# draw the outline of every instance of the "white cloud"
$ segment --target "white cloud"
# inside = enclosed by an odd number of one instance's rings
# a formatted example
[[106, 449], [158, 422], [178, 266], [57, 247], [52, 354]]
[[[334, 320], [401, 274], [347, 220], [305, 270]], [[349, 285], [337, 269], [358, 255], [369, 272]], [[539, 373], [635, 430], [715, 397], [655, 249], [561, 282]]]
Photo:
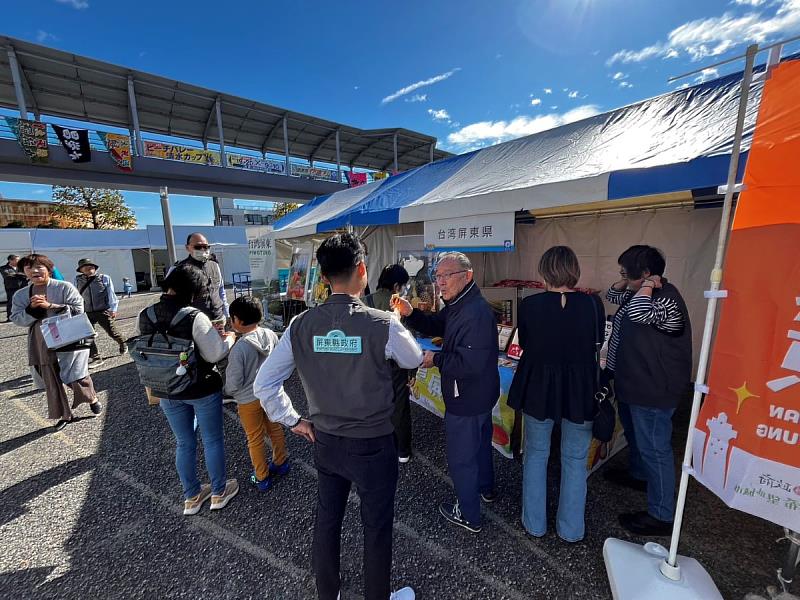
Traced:
[[357, 89], [358, 91], [360, 86], [356, 85], [352, 87], [354, 88], [353, 89], [357, 91]]
[[71, 6], [75, 9], [80, 10], [88, 8], [89, 4], [88, 0], [55, 0], [59, 3], [66, 4]]
[[58, 39], [56, 36], [48, 32], [41, 30], [37, 30], [36, 39], [38, 43], [44, 43], [48, 41], [48, 40], [57, 41]]
[[508, 121], [484, 121], [470, 124], [450, 134], [447, 139], [448, 143], [462, 149], [467, 146], [494, 144], [529, 135], [583, 119], [598, 114], [599, 110], [596, 105], [584, 105], [562, 114], [555, 113], [533, 117], [527, 116], [520, 116]]
[[552, 94], [552, 88], [544, 88], [544, 93], [547, 94]]
[[620, 81], [626, 79], [627, 79], [627, 75], [626, 75], [622, 72], [616, 72], [612, 77], [612, 79], [616, 81]]
[[447, 79], [460, 70], [462, 70], [458, 67], [449, 71], [424, 80], [419, 81], [404, 87], [389, 95], [383, 98], [381, 102], [383, 104], [387, 104], [403, 96], [416, 91], [421, 88], [438, 83]]
[[697, 83], [702, 83], [719, 77], [719, 71], [715, 68], [708, 68], [702, 70], [700, 74], [693, 80]]
[[558, 105], [551, 105], [551, 110], [555, 110], [558, 109]]
[[619, 87], [622, 88], [631, 88], [635, 87], [630, 83], [626, 81], [622, 81], [619, 83]]
[[426, 102], [427, 100], [427, 94], [416, 94], [411, 97], [405, 99], [405, 102], [415, 103], [422, 102]]
[[540, 98], [533, 98], [531, 101], [531, 105], [533, 106], [537, 106], [541, 104], [542, 102]]
[[450, 122], [451, 118], [449, 114], [446, 109], [437, 109], [439, 110], [431, 109], [426, 110], [430, 116], [436, 121]]
[[504, 55], [501, 53], [497, 53], [495, 57], [496, 60], [502, 59]]
[[753, 42], [760, 43], [781, 37], [787, 37], [800, 32], [800, 0], [778, 0], [772, 4], [762, 0], [742, 0], [735, 3], [752, 8], [764, 6], [775, 12], [752, 11], [741, 14], [727, 12], [719, 16], [694, 20], [681, 25], [670, 32], [667, 41], [659, 42], [636, 51], [622, 50], [610, 57], [607, 62], [609, 66], [619, 62], [625, 64], [643, 61], [658, 56], [665, 58], [675, 58], [681, 53], [685, 53], [694, 61], [723, 54], [738, 44]]
[[570, 91], [568, 95], [569, 98], [574, 99], [578, 97], [578, 91], [576, 90], [572, 90], [574, 91]]

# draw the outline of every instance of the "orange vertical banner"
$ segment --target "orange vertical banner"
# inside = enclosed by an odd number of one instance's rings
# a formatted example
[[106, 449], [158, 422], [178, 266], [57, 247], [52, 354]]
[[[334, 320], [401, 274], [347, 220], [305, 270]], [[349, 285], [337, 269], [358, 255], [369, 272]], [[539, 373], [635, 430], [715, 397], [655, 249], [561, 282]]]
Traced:
[[800, 109], [800, 61], [787, 61], [773, 68], [766, 80], [744, 179], [745, 188], [739, 197], [728, 247], [722, 289], [728, 290], [728, 298], [721, 300], [721, 316], [712, 355], [708, 383], [710, 391], [705, 400], [697, 422], [693, 446], [694, 476], [732, 507], [800, 532], [800, 166]]

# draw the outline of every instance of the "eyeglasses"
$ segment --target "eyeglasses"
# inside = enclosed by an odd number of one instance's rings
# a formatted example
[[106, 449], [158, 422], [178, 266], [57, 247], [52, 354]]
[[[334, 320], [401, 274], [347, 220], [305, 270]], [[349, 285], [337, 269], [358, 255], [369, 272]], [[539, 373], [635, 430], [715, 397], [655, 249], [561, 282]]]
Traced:
[[435, 273], [433, 278], [437, 281], [442, 281], [449, 280], [453, 276], [457, 274], [468, 272], [468, 270], [460, 270], [455, 272], [447, 273]]
[[197, 244], [193, 245], [193, 248], [197, 250], [206, 250], [210, 248], [210, 246], [206, 244]]

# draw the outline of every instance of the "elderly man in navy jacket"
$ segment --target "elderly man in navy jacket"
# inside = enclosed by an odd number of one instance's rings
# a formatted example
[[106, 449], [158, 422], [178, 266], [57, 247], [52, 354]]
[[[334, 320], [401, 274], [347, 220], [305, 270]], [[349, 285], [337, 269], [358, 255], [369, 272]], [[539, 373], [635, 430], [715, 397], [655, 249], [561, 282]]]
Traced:
[[488, 503], [495, 500], [492, 448], [492, 410], [499, 397], [498, 351], [496, 321], [493, 312], [473, 280], [473, 270], [469, 259], [459, 251], [440, 254], [435, 277], [446, 307], [438, 313], [426, 315], [401, 298], [395, 298], [394, 303], [408, 326], [426, 335], [444, 337], [441, 353], [426, 352], [422, 366], [428, 368], [437, 366], [441, 374], [441, 385], [445, 406], [445, 425], [448, 465], [457, 496], [457, 503], [442, 503], [438, 509], [445, 519], [474, 533], [481, 531], [480, 499]]

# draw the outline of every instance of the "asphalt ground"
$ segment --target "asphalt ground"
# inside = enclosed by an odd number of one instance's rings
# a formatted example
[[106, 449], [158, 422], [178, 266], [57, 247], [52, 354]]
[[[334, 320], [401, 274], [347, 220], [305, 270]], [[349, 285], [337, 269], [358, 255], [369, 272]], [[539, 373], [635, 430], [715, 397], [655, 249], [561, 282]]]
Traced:
[[[44, 393], [33, 390], [28, 374], [25, 331], [9, 323], [0, 326], [0, 598], [19, 600], [30, 598], [261, 598], [283, 600], [314, 598], [310, 551], [316, 490], [311, 446], [287, 432], [292, 472], [264, 494], [246, 484], [251, 469], [244, 436], [232, 405], [226, 405], [225, 432], [228, 477], [237, 477], [243, 489], [226, 509], [212, 513], [207, 507], [196, 517], [182, 517], [181, 487], [174, 467], [174, 441], [160, 408], [148, 406], [129, 357], [116, 355], [116, 346], [101, 330], [98, 343], [107, 361], [92, 376], [106, 410], [95, 419], [85, 405], [75, 412], [80, 419], [57, 434], [49, 431]], [[453, 496], [446, 470], [442, 420], [417, 406], [412, 406], [415, 457], [400, 469], [395, 518], [393, 587], [412, 585], [420, 599], [455, 599], [610, 598], [602, 551], [604, 539], [614, 537], [635, 541], [617, 523], [617, 513], [644, 508], [646, 495], [613, 486], [596, 473], [589, 480], [586, 540], [577, 544], [565, 544], [553, 532], [558, 485], [557, 446], [554, 442], [549, 474], [550, 532], [538, 540], [526, 535], [520, 523], [522, 464], [494, 455], [500, 500], [484, 510], [484, 529], [478, 536], [449, 525], [437, 514], [438, 503]], [[772, 585], [785, 548], [781, 528], [725, 507], [715, 496], [691, 482], [680, 552], [698, 559], [709, 571], [725, 598], [742, 598]], [[344, 525], [342, 551], [343, 599], [358, 598], [363, 591], [361, 572], [361, 534], [357, 497], [353, 493]], [[151, 293], [121, 301], [119, 322], [125, 335], [133, 335], [136, 312], [157, 298]], [[676, 461], [681, 455], [688, 417], [685, 410], [676, 417]], [[286, 385], [301, 411], [306, 400], [296, 375]], [[625, 451], [611, 463], [624, 464]]]

